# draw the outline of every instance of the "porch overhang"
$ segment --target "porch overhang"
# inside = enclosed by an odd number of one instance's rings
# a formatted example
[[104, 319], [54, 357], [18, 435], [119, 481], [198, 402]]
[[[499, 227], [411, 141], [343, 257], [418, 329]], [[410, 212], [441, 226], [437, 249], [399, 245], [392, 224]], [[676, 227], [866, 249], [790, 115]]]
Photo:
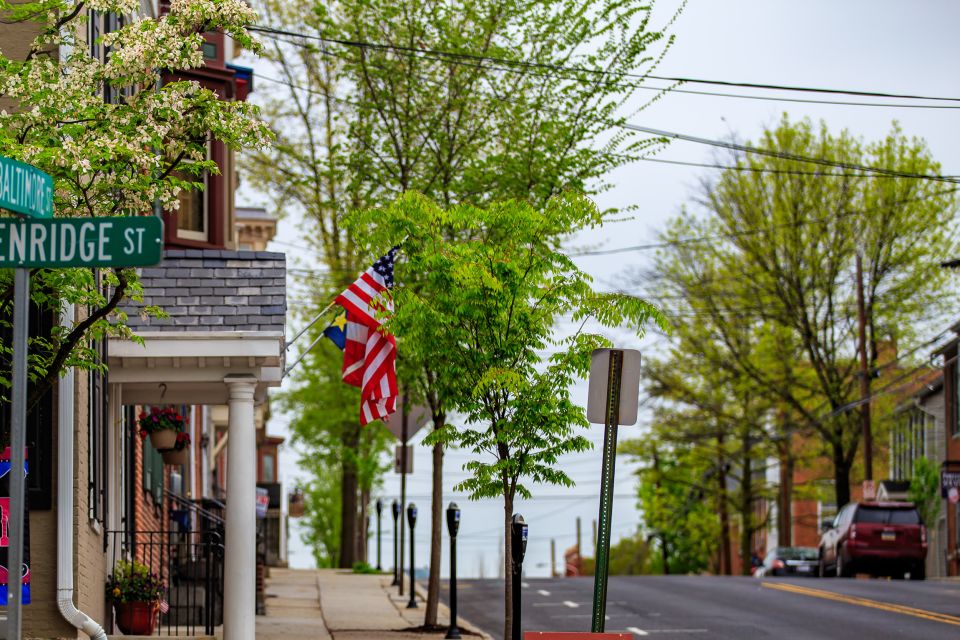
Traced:
[[124, 404], [228, 404], [229, 389], [225, 381], [226, 376], [249, 376], [256, 380], [255, 398], [257, 402], [265, 400], [267, 388], [279, 386], [282, 378], [284, 342], [283, 332], [243, 331], [140, 331], [137, 335], [143, 340], [143, 344], [128, 340], [110, 340], [108, 360], [110, 382], [121, 384]]

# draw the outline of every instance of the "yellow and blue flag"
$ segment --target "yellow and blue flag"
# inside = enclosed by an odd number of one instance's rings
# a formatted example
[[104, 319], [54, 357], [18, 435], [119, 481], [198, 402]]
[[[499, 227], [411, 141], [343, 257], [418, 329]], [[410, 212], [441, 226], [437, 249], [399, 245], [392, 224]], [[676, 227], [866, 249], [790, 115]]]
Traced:
[[346, 312], [344, 311], [336, 317], [334, 321], [323, 331], [323, 335], [329, 339], [341, 350], [345, 350], [346, 340], [346, 324], [347, 326]]

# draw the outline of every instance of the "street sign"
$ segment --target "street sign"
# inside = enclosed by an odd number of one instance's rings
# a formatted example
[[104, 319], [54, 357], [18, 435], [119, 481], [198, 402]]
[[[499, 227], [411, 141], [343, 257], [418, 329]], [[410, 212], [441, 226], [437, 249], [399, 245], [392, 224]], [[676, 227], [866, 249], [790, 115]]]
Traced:
[[268, 489], [261, 487], [256, 487], [256, 517], [262, 519], [266, 517], [269, 505], [269, 494]]
[[33, 218], [51, 218], [53, 214], [53, 182], [51, 176], [29, 165], [0, 155], [0, 209], [4, 209]]
[[[638, 409], [641, 355], [639, 351], [627, 349], [619, 350], [622, 354], [622, 368], [619, 395], [619, 425], [636, 425]], [[611, 349], [597, 349], [592, 352], [589, 382], [587, 412], [588, 421], [597, 424], [605, 423], [608, 393], [608, 374]]]
[[33, 268], [150, 266], [160, 262], [163, 243], [163, 225], [159, 218], [152, 216], [128, 217], [64, 218], [42, 220], [9, 218], [0, 220], [0, 268], [21, 267]]
[[404, 466], [404, 453], [406, 453], [405, 460], [405, 469], [402, 473], [413, 474], [413, 453], [409, 445], [397, 445], [395, 448], [395, 473], [401, 473], [401, 470]]
[[862, 496], [864, 501], [873, 501], [877, 499], [877, 487], [875, 481], [871, 480], [864, 480], [862, 484]]
[[953, 489], [955, 496], [960, 488], [960, 470], [948, 469], [945, 464], [940, 473], [941, 496], [947, 498], [950, 494], [950, 490]]
[[428, 408], [421, 406], [408, 407], [407, 412], [407, 424], [406, 439], [403, 438], [403, 412], [402, 410], [404, 398], [401, 394], [397, 399], [396, 406], [399, 408], [387, 418], [386, 424], [387, 428], [396, 438], [402, 442], [410, 440], [415, 433], [428, 423], [431, 419], [431, 412]]

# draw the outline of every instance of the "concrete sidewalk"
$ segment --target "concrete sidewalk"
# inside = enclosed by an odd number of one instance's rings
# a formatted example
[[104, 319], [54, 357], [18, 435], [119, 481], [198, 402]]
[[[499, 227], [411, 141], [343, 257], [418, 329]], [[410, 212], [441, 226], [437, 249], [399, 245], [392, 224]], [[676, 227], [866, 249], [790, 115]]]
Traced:
[[[271, 569], [267, 582], [266, 615], [257, 618], [257, 636], [259, 640], [299, 640], [310, 638], [321, 640], [414, 640], [443, 638], [449, 621], [449, 610], [441, 604], [438, 621], [444, 630], [429, 633], [416, 630], [423, 625], [424, 610], [423, 591], [418, 589], [418, 609], [406, 609], [409, 597], [398, 597], [396, 587], [389, 587], [393, 576], [355, 574], [348, 570], [307, 570]], [[489, 640], [489, 636], [460, 620], [460, 627], [465, 636]]]

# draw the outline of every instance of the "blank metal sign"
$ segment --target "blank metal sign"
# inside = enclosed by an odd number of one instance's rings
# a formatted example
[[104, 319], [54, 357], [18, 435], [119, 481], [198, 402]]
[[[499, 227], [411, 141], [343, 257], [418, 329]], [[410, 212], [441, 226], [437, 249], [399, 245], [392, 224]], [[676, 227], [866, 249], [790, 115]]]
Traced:
[[[590, 423], [605, 424], [611, 349], [597, 349], [592, 352], [588, 391], [587, 418]], [[640, 351], [629, 349], [617, 349], [623, 353], [619, 409], [619, 425], [633, 425], [637, 422], [641, 360]]]

